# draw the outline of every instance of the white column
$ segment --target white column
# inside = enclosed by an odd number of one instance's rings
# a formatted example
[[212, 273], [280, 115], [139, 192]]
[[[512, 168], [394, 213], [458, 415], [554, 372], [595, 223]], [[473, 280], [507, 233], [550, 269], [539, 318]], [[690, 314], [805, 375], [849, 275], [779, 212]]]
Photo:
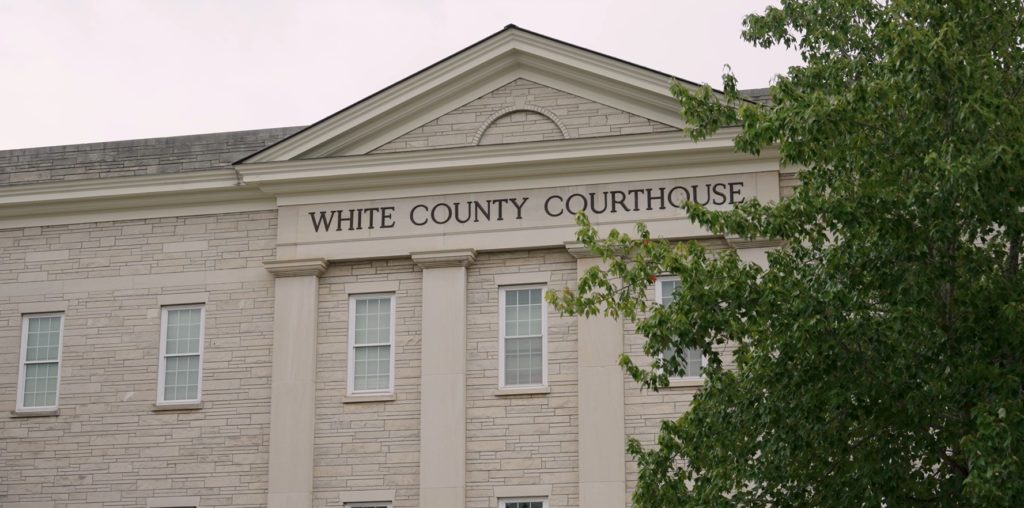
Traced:
[[274, 294], [275, 300], [273, 336], [269, 470], [268, 508], [307, 508], [312, 506], [313, 486], [316, 342], [318, 295], [318, 280], [327, 268], [326, 260], [310, 259], [266, 262], [265, 267], [276, 276]]
[[[578, 317], [579, 478], [580, 506], [588, 508], [622, 508], [626, 503], [626, 445], [623, 371], [617, 362], [623, 350], [624, 330], [623, 321], [598, 315], [586, 318]], [[577, 258], [577, 276], [581, 277], [589, 267], [601, 266], [601, 260], [592, 256], [581, 244], [567, 244], [567, 250]]]
[[465, 506], [466, 450], [466, 338], [467, 266], [475, 260], [475, 250], [459, 250], [415, 253], [411, 257], [422, 269], [422, 322], [420, 460], [420, 494], [419, 507], [424, 508], [443, 508]]

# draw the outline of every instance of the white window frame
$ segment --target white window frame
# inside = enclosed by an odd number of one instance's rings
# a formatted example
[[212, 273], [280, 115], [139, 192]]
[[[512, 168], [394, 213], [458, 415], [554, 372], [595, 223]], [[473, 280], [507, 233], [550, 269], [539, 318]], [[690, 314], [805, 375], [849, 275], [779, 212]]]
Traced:
[[[663, 297], [663, 282], [679, 282], [680, 278], [676, 276], [658, 276], [654, 284], [655, 286], [655, 300], [658, 305], [662, 305]], [[686, 382], [693, 381], [703, 381], [704, 377], [703, 373], [696, 376], [670, 376], [670, 381], [682, 381]], [[701, 359], [701, 368], [703, 372], [703, 368], [707, 366], [707, 356], [702, 354]], [[659, 357], [663, 358], [663, 353], [659, 353]]]
[[[349, 297], [348, 335], [347, 340], [348, 344], [347, 373], [347, 396], [362, 396], [385, 395], [393, 394], [394, 390], [396, 374], [395, 366], [396, 348], [396, 332], [395, 328], [396, 314], [396, 294], [391, 292], [377, 293], [354, 294]], [[354, 390], [355, 372], [355, 333], [356, 311], [356, 301], [363, 299], [378, 299], [380, 298], [389, 298], [390, 302], [389, 346], [390, 346], [389, 365], [389, 385], [387, 389], [365, 390]]]
[[[498, 360], [499, 364], [498, 374], [499, 380], [499, 389], [546, 388], [548, 384], [548, 312], [547, 303], [543, 297], [547, 287], [545, 284], [530, 284], [528, 285], [511, 285], [499, 287], [499, 311], [498, 316], [499, 338], [499, 356]], [[542, 380], [540, 384], [506, 385], [505, 380], [505, 366], [506, 362], [505, 353], [506, 332], [505, 327], [506, 299], [506, 292], [510, 290], [525, 290], [528, 289], [541, 289], [541, 304], [542, 375]]]
[[366, 502], [344, 503], [343, 506], [345, 508], [358, 508], [379, 507], [392, 508], [392, 502], [388, 501], [389, 502]]
[[[183, 305], [166, 305], [161, 307], [160, 342], [160, 348], [158, 374], [157, 405], [197, 404], [201, 402], [202, 396], [203, 372], [203, 360], [205, 344], [205, 304], [187, 304]], [[168, 314], [170, 310], [185, 310], [188, 309], [200, 309], [200, 331], [198, 355], [199, 359], [199, 367], [196, 399], [165, 400], [165, 375]]]
[[548, 508], [548, 497], [517, 497], [515, 498], [503, 498], [499, 499], [498, 508], [507, 508], [509, 503], [534, 502], [542, 502], [542, 508]]
[[[25, 413], [54, 411], [58, 409], [59, 405], [63, 344], [64, 312], [51, 312], [49, 313], [31, 313], [22, 315], [22, 327], [21, 350], [19, 361], [19, 373], [17, 385], [16, 411]], [[57, 373], [57, 387], [54, 404], [50, 406], [40, 406], [24, 407], [24, 390], [25, 376], [27, 372], [27, 341], [30, 318], [46, 318], [48, 317], [60, 317], [60, 324], [58, 342]], [[38, 363], [52, 363], [48, 361]]]

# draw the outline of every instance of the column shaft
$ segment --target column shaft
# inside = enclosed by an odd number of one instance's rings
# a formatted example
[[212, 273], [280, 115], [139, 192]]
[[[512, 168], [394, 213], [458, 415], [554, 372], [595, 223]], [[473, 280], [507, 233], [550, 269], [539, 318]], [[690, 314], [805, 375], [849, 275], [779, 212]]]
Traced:
[[274, 312], [272, 368], [268, 508], [300, 508], [312, 506], [313, 483], [317, 308], [318, 304], [318, 277], [326, 267], [324, 260], [304, 260], [310, 262], [267, 262], [267, 269], [279, 276], [275, 280], [275, 308]]
[[[623, 373], [618, 361], [623, 349], [624, 328], [622, 321], [602, 316], [578, 319], [579, 411], [579, 472], [580, 505], [589, 508], [620, 508], [626, 505], [625, 438], [625, 418]], [[582, 257], [577, 260], [578, 276], [582, 276], [587, 269], [600, 264], [600, 258]]]
[[420, 508], [446, 508], [465, 505], [466, 451], [466, 339], [467, 265], [475, 256], [472, 251], [414, 254], [413, 258], [423, 269], [422, 322], [420, 481]]

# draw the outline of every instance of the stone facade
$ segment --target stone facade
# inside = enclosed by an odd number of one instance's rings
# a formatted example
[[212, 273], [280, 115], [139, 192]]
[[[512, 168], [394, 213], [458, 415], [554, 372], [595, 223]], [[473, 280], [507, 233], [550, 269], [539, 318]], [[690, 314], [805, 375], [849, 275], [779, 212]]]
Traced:
[[[671, 77], [511, 26], [468, 50], [313, 126], [0, 152], [0, 506], [8, 508], [132, 507], [325, 508], [372, 502], [400, 508], [499, 508], [502, 499], [541, 499], [545, 508], [607, 508], [628, 506], [638, 471], [623, 449], [628, 436], [653, 445], [661, 421], [685, 413], [701, 382], [693, 380], [655, 393], [642, 390], [617, 365], [620, 352], [644, 364], [643, 341], [632, 325], [606, 316], [564, 317], [546, 307], [545, 382], [501, 387], [501, 287], [531, 284], [554, 290], [573, 288], [585, 269], [602, 264], [579, 247], [570, 206], [601, 198], [594, 222], [604, 231], [646, 221], [657, 238], [698, 241], [762, 264], [772, 241], [716, 238], [664, 203], [717, 192], [724, 209], [749, 197], [768, 202], [790, 195], [798, 182], [795, 170], [778, 171], [777, 160], [736, 154], [724, 136], [695, 144], [680, 134], [676, 104], [667, 89]], [[203, 304], [201, 401], [158, 405], [164, 306]], [[351, 393], [351, 296], [384, 293], [394, 297], [391, 389]], [[25, 315], [59, 311], [63, 316], [58, 408], [23, 408], [17, 404]], [[349, 141], [391, 139], [371, 152], [325, 158]], [[407, 128], [435, 115], [430, 98], [443, 99], [450, 111], [411, 131]], [[308, 223], [316, 209], [338, 220], [323, 230]], [[563, 83], [572, 93], [540, 83]], [[419, 107], [415, 122], [403, 116]], [[451, 90], [475, 90], [453, 98]]]
[[[16, 418], [4, 410], [0, 414], [0, 506], [107, 507], [145, 507], [148, 499], [167, 496], [196, 495], [205, 506], [265, 506], [266, 491], [273, 305], [272, 280], [261, 264], [274, 256], [275, 211], [53, 226], [0, 231], [0, 391], [3, 407], [14, 409], [21, 344], [21, 308], [51, 304], [66, 309], [60, 384], [60, 417]], [[154, 411], [158, 376], [161, 297], [203, 293], [207, 311], [202, 410]]]

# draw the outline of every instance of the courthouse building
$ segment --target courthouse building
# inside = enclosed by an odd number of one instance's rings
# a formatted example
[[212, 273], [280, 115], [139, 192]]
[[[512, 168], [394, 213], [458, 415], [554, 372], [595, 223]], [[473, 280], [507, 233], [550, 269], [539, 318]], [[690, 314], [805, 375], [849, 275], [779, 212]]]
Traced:
[[[4, 507], [350, 507], [596, 508], [629, 506], [638, 468], [623, 449], [627, 435], [652, 444], [660, 421], [682, 414], [700, 383], [699, 355], [690, 353], [690, 373], [659, 393], [641, 390], [616, 364], [622, 352], [641, 360], [643, 339], [621, 320], [561, 316], [543, 302], [543, 291], [572, 287], [585, 269], [600, 264], [575, 242], [574, 213], [584, 210], [603, 232], [645, 221], [658, 238], [701, 241], [761, 263], [768, 244], [713, 236], [687, 219], [677, 206], [689, 199], [723, 210], [752, 197], [768, 203], [787, 196], [795, 179], [770, 151], [756, 158], [734, 152], [731, 128], [698, 143], [683, 136], [678, 104], [668, 92], [672, 76], [512, 26], [308, 127], [0, 151], [0, 504]], [[673, 281], [668, 277], [651, 290], [651, 298], [672, 298]]]

